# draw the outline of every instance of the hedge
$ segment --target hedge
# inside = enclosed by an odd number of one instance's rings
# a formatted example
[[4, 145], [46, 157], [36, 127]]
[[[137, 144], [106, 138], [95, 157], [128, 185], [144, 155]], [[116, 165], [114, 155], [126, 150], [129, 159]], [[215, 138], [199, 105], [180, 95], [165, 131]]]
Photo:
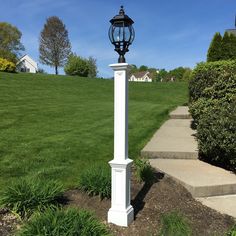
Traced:
[[16, 70], [16, 65], [14, 63], [7, 60], [3, 58], [0, 58], [0, 71], [7, 72], [15, 72]]
[[[236, 61], [220, 61], [222, 62], [204, 63], [199, 64], [194, 71], [194, 77], [190, 86], [191, 88], [190, 93], [191, 95], [190, 112], [194, 120], [194, 122], [197, 128], [197, 137], [200, 157], [205, 160], [216, 165], [223, 166], [224, 168], [236, 171], [236, 72], [234, 75], [234, 70], [236, 70]], [[210, 77], [209, 81], [206, 80]], [[199, 88], [203, 89], [198, 91]], [[196, 80], [197, 77], [199, 81]]]
[[203, 96], [204, 89], [213, 85], [216, 79], [221, 76], [226, 77], [226, 78], [232, 75], [236, 74], [236, 60], [231, 60], [233, 61], [221, 61], [205, 63], [199, 63], [192, 73], [192, 77], [189, 84], [189, 88], [190, 102], [193, 102]]

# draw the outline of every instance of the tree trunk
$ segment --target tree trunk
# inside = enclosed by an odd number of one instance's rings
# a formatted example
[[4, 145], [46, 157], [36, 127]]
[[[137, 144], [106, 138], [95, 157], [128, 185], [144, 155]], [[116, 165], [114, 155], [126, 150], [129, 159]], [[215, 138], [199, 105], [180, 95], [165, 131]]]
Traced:
[[55, 66], [55, 74], [58, 75], [58, 68], [59, 67]]

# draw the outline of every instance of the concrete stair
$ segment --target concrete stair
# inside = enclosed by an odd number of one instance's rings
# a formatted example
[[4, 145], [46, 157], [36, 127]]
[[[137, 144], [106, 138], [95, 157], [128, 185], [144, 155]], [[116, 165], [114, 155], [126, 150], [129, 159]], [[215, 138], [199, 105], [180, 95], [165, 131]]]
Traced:
[[151, 158], [150, 163], [154, 168], [172, 178], [184, 186], [192, 195], [195, 198], [203, 204], [218, 211], [232, 216], [236, 219], [236, 175], [223, 169], [198, 160], [197, 142], [195, 138], [195, 132], [191, 128], [191, 117], [188, 111], [188, 107], [178, 107], [176, 110], [170, 113], [170, 120], [166, 121], [158, 131], [154, 135], [141, 152], [142, 156]]

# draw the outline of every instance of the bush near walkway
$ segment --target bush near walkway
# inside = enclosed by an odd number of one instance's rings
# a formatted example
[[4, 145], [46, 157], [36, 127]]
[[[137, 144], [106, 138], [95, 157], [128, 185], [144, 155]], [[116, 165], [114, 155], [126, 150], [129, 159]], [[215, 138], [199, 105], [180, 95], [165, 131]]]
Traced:
[[[197, 67], [194, 71], [194, 77], [190, 84], [190, 92], [191, 98], [190, 111], [197, 127], [197, 134], [200, 156], [207, 161], [234, 171], [236, 170], [236, 101], [236, 76], [233, 71], [236, 71], [236, 62], [234, 61], [229, 62], [221, 61], [222, 62], [207, 63], [199, 65]], [[206, 81], [208, 77], [210, 81]], [[200, 91], [197, 89], [203, 89]]]

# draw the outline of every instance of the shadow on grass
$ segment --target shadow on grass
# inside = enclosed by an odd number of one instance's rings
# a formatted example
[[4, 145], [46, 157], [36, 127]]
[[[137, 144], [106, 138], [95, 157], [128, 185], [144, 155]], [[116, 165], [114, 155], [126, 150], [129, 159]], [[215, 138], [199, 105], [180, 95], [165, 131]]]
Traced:
[[138, 193], [132, 201], [131, 199], [131, 204], [134, 208], [134, 216], [136, 219], [137, 214], [143, 209], [145, 205], [145, 201], [144, 200], [147, 194], [153, 185], [154, 184], [159, 182], [164, 176], [164, 174], [159, 172], [154, 174], [156, 175], [155, 176], [154, 181], [150, 182], [145, 182], [145, 183], [142, 188]]

